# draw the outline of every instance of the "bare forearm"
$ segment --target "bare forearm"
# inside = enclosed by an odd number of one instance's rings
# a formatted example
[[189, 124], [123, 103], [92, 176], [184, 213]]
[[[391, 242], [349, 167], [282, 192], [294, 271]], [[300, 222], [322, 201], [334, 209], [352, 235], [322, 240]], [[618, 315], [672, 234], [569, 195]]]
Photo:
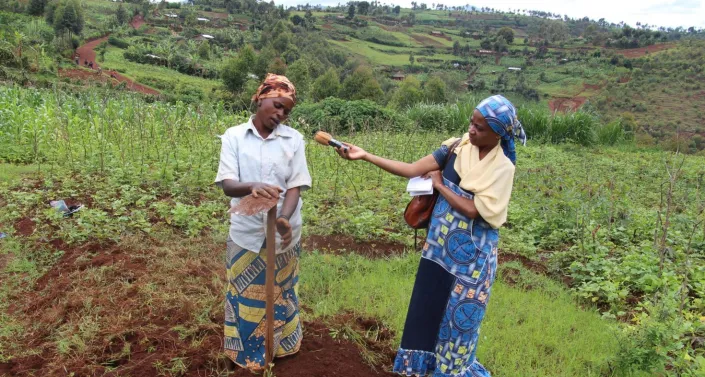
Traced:
[[364, 160], [371, 163], [388, 172], [395, 175], [408, 178], [415, 177], [434, 169], [438, 169], [438, 166], [433, 158], [428, 156], [412, 164], [394, 160], [387, 159], [368, 153], [364, 158]]
[[450, 189], [444, 185], [438, 185], [436, 188], [443, 197], [449, 202], [450, 206], [469, 218], [474, 219], [479, 216], [479, 212], [478, 212], [473, 199], [464, 198], [456, 194]]
[[253, 183], [243, 182], [239, 182], [232, 180], [227, 179], [222, 182], [222, 186], [224, 194], [229, 197], [238, 198], [243, 197], [249, 195], [252, 191]]
[[298, 204], [300, 196], [300, 190], [299, 186], [288, 190], [285, 194], [285, 198], [280, 211], [279, 216], [283, 216], [289, 219], [293, 214]]

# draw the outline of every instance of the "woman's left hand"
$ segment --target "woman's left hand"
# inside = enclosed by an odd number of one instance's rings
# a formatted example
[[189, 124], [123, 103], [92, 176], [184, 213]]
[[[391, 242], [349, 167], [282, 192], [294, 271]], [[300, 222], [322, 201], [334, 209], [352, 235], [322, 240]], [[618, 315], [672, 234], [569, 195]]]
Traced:
[[427, 173], [422, 177], [428, 179], [429, 177], [432, 181], [433, 188], [437, 188], [443, 185], [443, 178], [440, 170], [435, 170]]
[[281, 217], [276, 220], [276, 224], [277, 230], [281, 237], [282, 243], [281, 247], [286, 248], [291, 243], [293, 235], [292, 228], [289, 222], [286, 218]]

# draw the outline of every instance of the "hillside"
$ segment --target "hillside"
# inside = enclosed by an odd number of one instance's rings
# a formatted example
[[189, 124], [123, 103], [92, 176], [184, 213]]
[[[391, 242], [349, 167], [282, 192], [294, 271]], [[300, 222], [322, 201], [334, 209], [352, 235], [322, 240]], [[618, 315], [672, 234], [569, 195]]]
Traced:
[[[224, 101], [237, 110], [248, 107], [248, 94], [267, 71], [286, 73], [294, 80], [305, 102], [316, 102], [331, 95], [350, 100], [369, 99], [392, 109], [403, 109], [422, 101], [441, 103], [465, 102], [468, 93], [475, 97], [501, 92], [518, 104], [553, 112], [574, 111], [583, 107], [605, 123], [621, 118], [626, 131], [642, 134], [637, 140], [645, 144], [662, 143], [664, 147], [696, 152], [705, 148], [702, 138], [691, 139], [694, 134], [705, 136], [705, 130], [701, 127], [703, 102], [701, 57], [705, 51], [702, 30], [654, 28], [644, 24], [635, 29], [598, 20], [564, 18], [545, 12], [521, 10], [502, 12], [486, 8], [417, 5], [415, 10], [363, 2], [339, 8], [286, 8], [244, 0], [235, 2], [199, 1], [194, 5], [164, 2], [159, 5], [92, 0], [80, 2], [82, 20], [79, 32], [48, 24], [57, 4], [72, 3], [68, 0], [45, 3], [39, 0], [27, 5], [6, 3], [0, 9], [46, 15], [42, 17], [21, 16], [16, 13], [0, 13], [4, 56], [1, 60], [0, 79], [46, 87], [57, 82], [74, 90], [84, 86], [104, 86], [139, 90], [169, 101]], [[103, 72], [94, 76], [84, 63], [94, 58], [94, 71], [100, 66]], [[82, 67], [75, 67], [73, 48], [86, 44], [77, 50]], [[677, 121], [665, 113], [678, 112]]]

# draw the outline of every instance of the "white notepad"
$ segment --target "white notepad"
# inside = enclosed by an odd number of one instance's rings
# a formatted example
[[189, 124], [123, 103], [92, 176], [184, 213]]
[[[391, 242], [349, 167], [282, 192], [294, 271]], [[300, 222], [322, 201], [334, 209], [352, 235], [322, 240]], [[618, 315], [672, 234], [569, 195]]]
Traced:
[[433, 185], [431, 179], [425, 179], [421, 177], [415, 177], [410, 179], [407, 185], [407, 192], [412, 196], [431, 195], [433, 192]]

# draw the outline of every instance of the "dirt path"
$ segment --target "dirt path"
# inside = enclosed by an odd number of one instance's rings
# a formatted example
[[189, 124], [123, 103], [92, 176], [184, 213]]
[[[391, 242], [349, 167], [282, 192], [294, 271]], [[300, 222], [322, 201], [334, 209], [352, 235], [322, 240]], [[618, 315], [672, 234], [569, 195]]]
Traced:
[[[84, 67], [86, 61], [93, 62], [93, 68], [97, 69], [100, 67], [96, 60], [96, 52], [93, 50], [103, 42], [108, 41], [109, 35], [90, 41], [76, 49], [76, 52], [79, 56], [79, 63]], [[115, 71], [103, 72], [103, 75], [108, 75], [118, 82], [125, 82], [128, 89], [150, 95], [160, 95], [160, 92], [146, 86], [139, 84]], [[144, 21], [141, 15], [137, 15], [131, 22], [132, 27], [138, 28], [144, 24]]]

